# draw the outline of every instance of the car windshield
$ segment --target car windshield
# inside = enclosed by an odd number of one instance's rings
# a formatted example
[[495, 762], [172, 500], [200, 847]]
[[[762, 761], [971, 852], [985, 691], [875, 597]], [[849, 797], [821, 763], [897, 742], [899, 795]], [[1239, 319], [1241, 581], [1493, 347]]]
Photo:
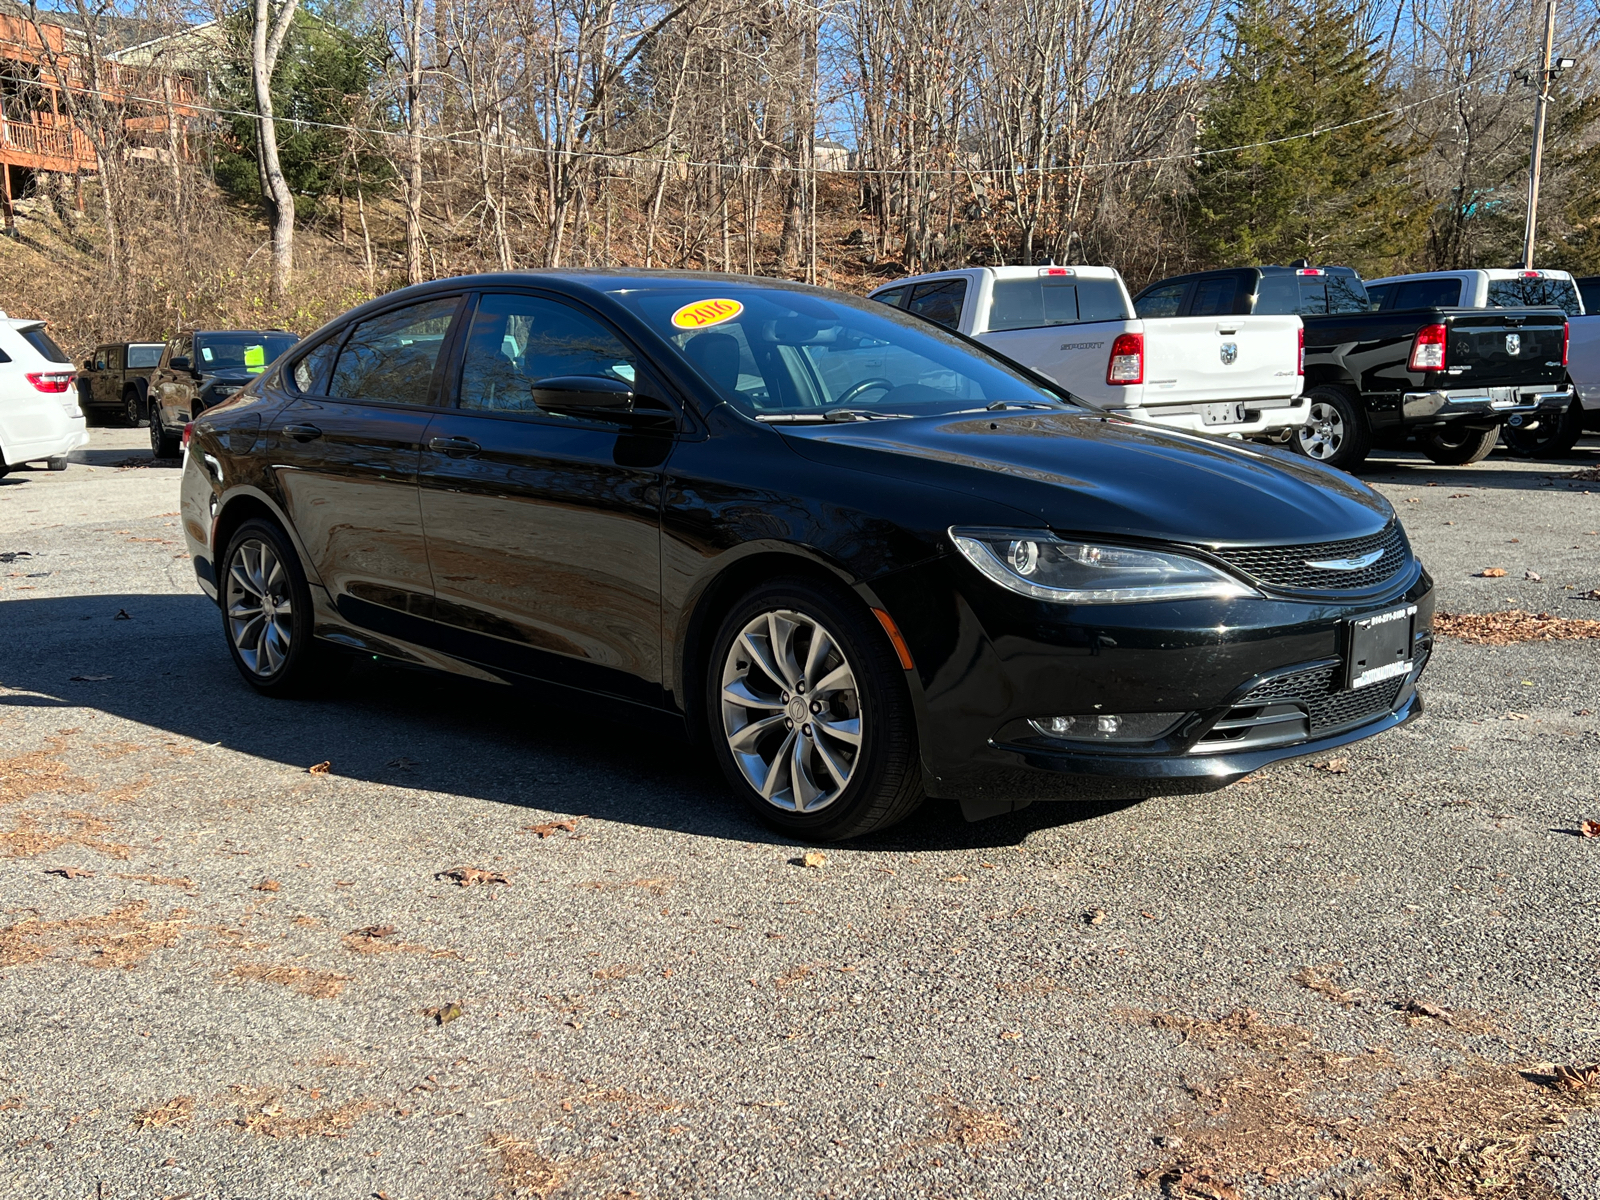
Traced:
[[932, 415], [1009, 403], [1066, 408], [1070, 400], [930, 322], [869, 301], [720, 281], [703, 284], [617, 291], [613, 294], [668, 340], [725, 399], [748, 415], [765, 420], [869, 419], [874, 416]]
[[196, 367], [203, 371], [240, 369], [259, 374], [278, 356], [296, 344], [297, 338], [289, 333], [226, 333], [200, 335], [195, 338]]

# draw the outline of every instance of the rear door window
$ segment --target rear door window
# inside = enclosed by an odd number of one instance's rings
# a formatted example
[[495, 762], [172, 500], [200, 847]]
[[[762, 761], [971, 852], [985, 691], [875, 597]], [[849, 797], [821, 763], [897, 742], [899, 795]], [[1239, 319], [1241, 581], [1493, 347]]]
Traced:
[[1135, 302], [1136, 314], [1141, 318], [1154, 318], [1173, 317], [1178, 316], [1188, 283], [1174, 283], [1152, 289], [1142, 294]]
[[1461, 299], [1462, 281], [1452, 278], [1403, 281], [1394, 285], [1393, 302], [1389, 307], [1396, 312], [1431, 307], [1452, 307], [1459, 306]]
[[1194, 296], [1190, 304], [1188, 316], [1232, 315], [1238, 287], [1237, 276], [1222, 276], [1202, 279], [1196, 283]]
[[950, 329], [958, 328], [967, 285], [965, 279], [957, 278], [917, 284], [912, 292], [907, 310]]
[[1125, 319], [1129, 316], [1120, 287], [1112, 279], [1050, 276], [1044, 277], [1002, 280], [994, 283], [988, 325], [990, 332]]
[[158, 365], [163, 347], [159, 344], [144, 344], [142, 345], [130, 345], [127, 349], [127, 364], [129, 369], [147, 369]]
[[338, 357], [329, 392], [334, 396], [349, 400], [420, 406], [431, 403], [433, 375], [460, 298], [452, 296], [432, 299], [373, 316], [355, 326]]

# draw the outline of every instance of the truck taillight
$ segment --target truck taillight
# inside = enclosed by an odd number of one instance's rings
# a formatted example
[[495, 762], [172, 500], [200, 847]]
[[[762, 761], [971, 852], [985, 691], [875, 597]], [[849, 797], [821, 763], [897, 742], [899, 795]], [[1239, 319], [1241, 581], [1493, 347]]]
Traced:
[[1407, 369], [1418, 372], [1443, 370], [1446, 366], [1446, 346], [1447, 328], [1440, 323], [1421, 327], [1415, 337]]
[[1302, 268], [1296, 270], [1297, 276], [1306, 276], [1315, 277], [1324, 275], [1324, 270], [1317, 268]]
[[184, 449], [189, 445], [193, 430], [193, 422], [187, 422], [183, 428], [181, 444]]
[[1563, 366], [1568, 366], [1568, 354], [1570, 335], [1570, 323], [1563, 325], [1563, 348], [1561, 362]]
[[1305, 373], [1305, 336], [1303, 325], [1298, 331], [1298, 357], [1297, 374], [1303, 376]]
[[1124, 333], [1117, 336], [1113, 343], [1108, 362], [1106, 382], [1112, 385], [1142, 384], [1144, 371], [1142, 333]]
[[37, 390], [47, 393], [57, 394], [66, 392], [73, 381], [74, 376], [70, 373], [45, 372], [27, 373], [26, 378]]

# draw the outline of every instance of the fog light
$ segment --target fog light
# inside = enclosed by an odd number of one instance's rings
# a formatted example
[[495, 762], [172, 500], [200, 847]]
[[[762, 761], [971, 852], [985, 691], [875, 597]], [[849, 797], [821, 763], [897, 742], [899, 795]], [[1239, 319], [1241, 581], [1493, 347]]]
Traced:
[[1028, 723], [1041, 735], [1056, 739], [1090, 742], [1106, 742], [1127, 743], [1155, 741], [1171, 732], [1187, 714], [1178, 712], [1069, 715], [1034, 718]]

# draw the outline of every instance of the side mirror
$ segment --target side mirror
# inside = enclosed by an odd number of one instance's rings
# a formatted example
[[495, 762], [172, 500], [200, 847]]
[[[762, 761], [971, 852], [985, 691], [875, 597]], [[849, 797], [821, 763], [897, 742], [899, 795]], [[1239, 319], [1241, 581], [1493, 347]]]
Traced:
[[95, 359], [90, 358], [83, 360], [83, 369], [87, 371], [91, 371], [95, 369]]
[[602, 419], [626, 418], [634, 412], [635, 394], [630, 385], [620, 380], [602, 376], [558, 376], [535, 381], [532, 386], [532, 398], [539, 408], [555, 414]]
[[192, 369], [190, 359], [185, 356], [178, 356], [171, 359], [169, 364], [170, 369], [178, 371], [188, 371]]

